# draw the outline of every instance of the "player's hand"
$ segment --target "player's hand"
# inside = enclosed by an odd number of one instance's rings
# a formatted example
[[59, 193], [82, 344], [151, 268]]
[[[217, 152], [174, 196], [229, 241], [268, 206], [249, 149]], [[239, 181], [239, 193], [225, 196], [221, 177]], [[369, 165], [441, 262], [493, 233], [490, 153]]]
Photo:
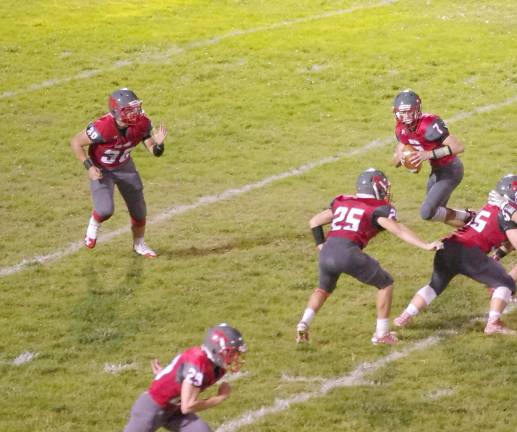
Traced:
[[101, 170], [97, 167], [95, 166], [91, 166], [88, 170], [88, 175], [91, 180], [93, 180], [93, 181], [102, 179], [103, 175]]
[[393, 154], [392, 161], [396, 168], [398, 168], [403, 165], [402, 164], [404, 157], [403, 153], [398, 151], [397, 151]]
[[411, 155], [406, 156], [411, 163], [415, 165], [418, 165], [424, 161], [431, 159], [432, 155], [432, 152], [428, 151], [416, 151], [409, 154]]
[[500, 208], [502, 208], [508, 203], [507, 199], [494, 190], [493, 190], [489, 193], [488, 200], [488, 204], [496, 206]]
[[154, 141], [156, 145], [163, 145], [168, 132], [167, 128], [162, 124], [160, 124], [158, 128], [153, 129], [152, 136]]
[[154, 359], [151, 361], [151, 365], [152, 371], [155, 376], [160, 373], [163, 369], [158, 359]]
[[428, 244], [427, 246], [428, 246], [427, 250], [432, 250], [436, 251], [440, 250], [444, 248], [443, 242], [438, 240]]
[[219, 386], [218, 391], [218, 396], [222, 396], [223, 398], [223, 400], [229, 397], [229, 396], [231, 392], [231, 388], [230, 384], [226, 382], [222, 382]]

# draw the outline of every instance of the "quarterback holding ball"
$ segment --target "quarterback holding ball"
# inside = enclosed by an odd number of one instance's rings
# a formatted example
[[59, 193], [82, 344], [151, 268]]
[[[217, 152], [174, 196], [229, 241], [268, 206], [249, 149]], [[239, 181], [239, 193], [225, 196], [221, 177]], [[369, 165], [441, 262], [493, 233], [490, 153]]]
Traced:
[[431, 167], [431, 173], [428, 180], [426, 197], [420, 209], [421, 217], [426, 220], [443, 222], [456, 227], [463, 226], [475, 217], [475, 213], [468, 209], [462, 210], [453, 209], [446, 206], [453, 191], [460, 183], [463, 177], [463, 165], [457, 155], [464, 151], [464, 144], [457, 138], [449, 133], [448, 127], [442, 119], [437, 115], [421, 112], [421, 98], [413, 91], [408, 89], [401, 92], [394, 98], [393, 111], [396, 121], [395, 134], [398, 142], [394, 154], [394, 163], [397, 167], [402, 165], [412, 172], [418, 173], [424, 161], [429, 160]]

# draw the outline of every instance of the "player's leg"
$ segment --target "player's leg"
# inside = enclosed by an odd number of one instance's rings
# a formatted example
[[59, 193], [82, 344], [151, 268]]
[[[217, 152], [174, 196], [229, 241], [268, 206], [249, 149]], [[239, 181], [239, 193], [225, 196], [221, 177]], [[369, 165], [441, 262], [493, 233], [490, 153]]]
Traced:
[[506, 327], [501, 320], [501, 316], [507, 304], [510, 302], [512, 294], [516, 292], [516, 286], [515, 281], [500, 263], [487, 256], [480, 250], [476, 248], [466, 248], [465, 262], [461, 273], [481, 283], [495, 288], [490, 300], [490, 307], [488, 320], [484, 331], [487, 335], [496, 333], [513, 335], [517, 332]]
[[114, 185], [114, 179], [110, 172], [105, 172], [102, 179], [98, 180], [90, 180], [90, 187], [93, 205], [93, 209], [86, 232], [84, 241], [86, 247], [91, 248], [95, 247], [98, 235], [102, 222], [103, 222], [111, 217], [114, 211], [114, 201], [113, 197]]
[[310, 296], [306, 307], [301, 318], [296, 327], [296, 343], [309, 342], [309, 328], [316, 315], [335, 288], [341, 272], [335, 265], [337, 256], [347, 256], [347, 249], [342, 250], [340, 242], [330, 238], [324, 245], [320, 252], [319, 261], [319, 287], [312, 292]]
[[160, 426], [158, 419], [161, 408], [152, 399], [147, 392], [143, 392], [139, 397], [132, 407], [129, 421], [125, 427], [124, 432], [155, 432]]
[[515, 264], [511, 271], [510, 270], [509, 274], [515, 282], [516, 280], [517, 282], [517, 264]]
[[[310, 296], [308, 302], [301, 319], [297, 325], [296, 330], [296, 343], [309, 342], [309, 328], [317, 312], [318, 312], [332, 292], [332, 289], [329, 290], [321, 288], [316, 288]], [[337, 277], [335, 279], [337, 282]], [[335, 286], [335, 281], [333, 285]], [[327, 286], [328, 284], [323, 285]]]
[[394, 324], [398, 327], [405, 327], [422, 311], [427, 308], [434, 299], [443, 292], [448, 285], [450, 281], [457, 273], [454, 267], [454, 260], [452, 259], [456, 250], [455, 244], [446, 241], [444, 244], [444, 249], [437, 251], [434, 258], [432, 275], [431, 280], [428, 284], [421, 288], [417, 291], [408, 305], [402, 313], [394, 319]]
[[200, 417], [194, 413], [183, 415], [176, 415], [171, 417], [170, 419], [163, 423], [163, 427], [168, 430], [174, 432], [213, 432], [209, 425]]
[[147, 210], [143, 192], [143, 184], [139, 175], [132, 161], [130, 161], [117, 175], [117, 186], [126, 204], [131, 217], [131, 226], [133, 238], [133, 248], [136, 253], [148, 257], [156, 257], [157, 255], [152, 249], [148, 247], [144, 240], [145, 232]]
[[420, 209], [421, 217], [425, 220], [443, 222], [456, 227], [462, 226], [472, 218], [475, 214], [470, 210], [463, 210], [448, 208], [446, 205], [454, 189], [460, 184], [463, 177], [463, 164], [458, 160], [443, 168], [434, 169], [429, 178], [427, 188], [427, 195]]
[[391, 275], [382, 268], [377, 260], [366, 254], [357, 247], [347, 260], [347, 265], [343, 268], [343, 272], [348, 274], [363, 283], [377, 288], [376, 309], [377, 312], [375, 332], [371, 340], [375, 345], [382, 344], [396, 344], [398, 340], [393, 332], [390, 332], [389, 325], [389, 317], [391, 309], [393, 288], [394, 281]]

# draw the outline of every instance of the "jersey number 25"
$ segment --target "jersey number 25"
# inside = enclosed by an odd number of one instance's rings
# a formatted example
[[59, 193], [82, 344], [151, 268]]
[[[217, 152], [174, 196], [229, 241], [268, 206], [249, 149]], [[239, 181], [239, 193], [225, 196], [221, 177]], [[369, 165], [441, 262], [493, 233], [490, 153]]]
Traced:
[[358, 231], [360, 222], [362, 217], [364, 213], [364, 209], [353, 208], [349, 208], [344, 206], [340, 206], [335, 210], [331, 228], [334, 231], [339, 230]]

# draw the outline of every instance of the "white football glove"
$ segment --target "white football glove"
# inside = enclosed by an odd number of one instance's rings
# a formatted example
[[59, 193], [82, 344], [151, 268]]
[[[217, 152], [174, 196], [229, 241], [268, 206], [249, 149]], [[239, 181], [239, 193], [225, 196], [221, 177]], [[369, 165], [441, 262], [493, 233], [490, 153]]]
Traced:
[[489, 193], [488, 200], [488, 204], [498, 206], [496, 207], [502, 208], [506, 205], [508, 204], [508, 200], [503, 196], [498, 193], [497, 191], [493, 190]]

